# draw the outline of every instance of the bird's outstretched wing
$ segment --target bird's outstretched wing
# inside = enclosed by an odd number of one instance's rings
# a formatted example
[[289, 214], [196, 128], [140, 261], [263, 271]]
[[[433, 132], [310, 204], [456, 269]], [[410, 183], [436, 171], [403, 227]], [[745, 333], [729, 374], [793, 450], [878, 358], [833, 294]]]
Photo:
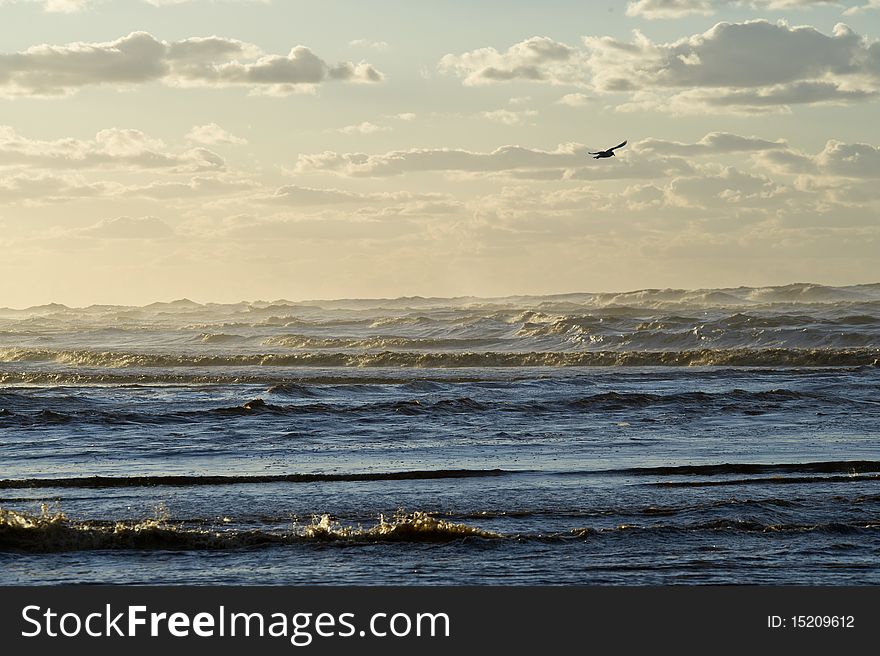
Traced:
[[599, 154], [603, 151], [596, 151], [594, 152], [588, 151], [588, 154], [594, 155]]
[[608, 150], [615, 150], [621, 148], [627, 144], [627, 143], [626, 139], [625, 141], [614, 147]]

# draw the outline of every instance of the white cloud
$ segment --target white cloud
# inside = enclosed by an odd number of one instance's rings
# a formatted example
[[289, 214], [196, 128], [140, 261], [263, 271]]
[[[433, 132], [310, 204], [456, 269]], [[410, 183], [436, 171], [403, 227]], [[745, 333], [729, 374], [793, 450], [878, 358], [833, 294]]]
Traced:
[[335, 131], [345, 134], [350, 135], [360, 134], [365, 135], [391, 131], [391, 127], [378, 125], [368, 122], [361, 122], [363, 123], [349, 125]]
[[87, 198], [93, 198], [116, 192], [120, 186], [109, 183], [90, 183], [81, 176], [77, 175], [56, 175], [45, 172], [18, 174], [4, 178], [0, 178], [0, 198], [5, 202], [21, 202], [31, 205], [55, 203]]
[[691, 156], [698, 155], [713, 155], [737, 152], [750, 152], [770, 150], [787, 149], [787, 144], [783, 141], [770, 141], [754, 137], [745, 137], [725, 132], [712, 132], [707, 134], [696, 143], [686, 143], [670, 141], [654, 138], [647, 138], [632, 145], [637, 151], [658, 152], [669, 155]]
[[24, 2], [28, 3], [41, 5], [43, 10], [48, 13], [73, 13], [87, 8], [94, 3], [94, 0], [0, 0], [0, 5], [7, 4], [15, 4]]
[[714, 13], [713, 1], [709, 0], [638, 0], [627, 4], [626, 14], [631, 17], [636, 16], [648, 19], [661, 19], [678, 18], [686, 15], [695, 14], [709, 15]]
[[110, 85], [123, 86], [157, 82], [180, 86], [224, 87], [241, 86], [275, 94], [287, 94], [328, 81], [379, 82], [383, 76], [366, 62], [344, 62], [331, 66], [305, 46], [296, 46], [286, 55], [263, 54], [256, 46], [233, 39], [218, 37], [195, 37], [173, 42], [160, 41], [147, 32], [135, 32], [114, 41], [97, 43], [71, 43], [59, 46], [41, 44], [13, 54], [0, 54], [0, 95], [53, 96], [67, 95], [82, 87], [93, 85]]
[[570, 93], [562, 96], [556, 103], [573, 107], [578, 107], [585, 106], [590, 101], [590, 97], [588, 95], [581, 93]]
[[388, 43], [384, 41], [373, 41], [366, 39], [357, 39], [349, 42], [349, 46], [356, 48], [366, 48], [382, 52], [387, 51], [391, 48]]
[[880, 10], [880, 0], [869, 0], [864, 4], [851, 7], [844, 11], [844, 15], [853, 15], [867, 11], [872, 10]]
[[[72, 13], [92, 8], [108, 0], [0, 0], [0, 5], [7, 4], [28, 3], [41, 5], [44, 11], [48, 13]], [[237, 3], [241, 4], [252, 3], [268, 4], [272, 0], [140, 0], [145, 3], [157, 7], [170, 6], [194, 2], [213, 3]]]
[[568, 167], [582, 165], [587, 156], [588, 147], [574, 143], [560, 145], [554, 151], [545, 151], [512, 145], [504, 146], [487, 153], [475, 152], [458, 149], [416, 149], [393, 151], [383, 154], [370, 155], [361, 153], [338, 153], [331, 151], [299, 157], [296, 168], [297, 172], [314, 171], [328, 171], [352, 177], [380, 177], [420, 171], [492, 171], [537, 168]]
[[161, 200], [195, 198], [210, 198], [227, 197], [231, 194], [253, 190], [258, 184], [251, 180], [236, 178], [230, 179], [219, 177], [211, 177], [197, 176], [192, 178], [188, 182], [170, 181], [162, 181], [152, 182], [146, 185], [132, 185], [116, 192], [126, 196]]
[[204, 148], [194, 148], [179, 152], [170, 151], [161, 140], [155, 139], [138, 130], [113, 128], [99, 131], [91, 141], [68, 138], [51, 141], [30, 139], [22, 136], [9, 126], [0, 126], [0, 166], [26, 166], [50, 169], [80, 169], [106, 167], [116, 167], [150, 169], [169, 169], [175, 171], [198, 171], [223, 169], [226, 163], [220, 156]]
[[596, 87], [606, 91], [619, 91], [656, 88], [716, 88], [749, 89], [820, 79], [824, 76], [845, 76], [869, 72], [864, 63], [869, 54], [867, 42], [847, 26], [838, 25], [830, 37], [809, 26], [791, 27], [785, 24], [756, 20], [739, 23], [719, 23], [705, 32], [664, 44], [653, 42], [637, 32], [632, 42], [624, 42], [609, 38], [585, 37], [584, 41], [591, 54], [590, 60]]
[[500, 109], [492, 111], [485, 111], [481, 113], [481, 116], [492, 121], [501, 123], [510, 126], [519, 126], [525, 124], [529, 118], [536, 116], [538, 112], [534, 110], [527, 110], [515, 111], [504, 109]]
[[297, 173], [324, 171], [347, 177], [384, 177], [419, 172], [451, 172], [464, 177], [500, 177], [527, 180], [595, 180], [648, 179], [690, 174], [694, 171], [691, 165], [680, 157], [659, 156], [649, 153], [636, 157], [623, 154], [610, 163], [606, 160], [594, 160], [588, 152], [597, 148], [575, 143], [560, 144], [555, 150], [547, 151], [511, 145], [501, 147], [491, 152], [476, 152], [457, 149], [418, 149], [391, 151], [383, 154], [346, 153], [328, 152], [300, 156], [296, 168]]
[[186, 136], [186, 139], [192, 142], [209, 145], [220, 144], [225, 144], [242, 145], [247, 144], [247, 140], [243, 138], [232, 135], [215, 123], [212, 123], [200, 126], [194, 126]]
[[[758, 10], [781, 11], [795, 9], [806, 9], [818, 6], [839, 6], [843, 4], [836, 0], [635, 0], [628, 3], [626, 12], [627, 16], [644, 18], [649, 20], [662, 19], [675, 19], [690, 15], [712, 15], [719, 9], [726, 7], [747, 7]], [[848, 14], [852, 12], [851, 8], [843, 13]]]
[[758, 163], [768, 170], [778, 174], [819, 176], [817, 184], [824, 185], [832, 184], [832, 180], [836, 178], [865, 179], [880, 179], [880, 147], [863, 143], [846, 143], [829, 139], [821, 152], [813, 155], [794, 150], [771, 151], [757, 154], [755, 158]]
[[516, 80], [525, 80], [545, 82], [553, 84], [580, 84], [584, 82], [584, 67], [580, 52], [575, 48], [549, 38], [536, 36], [511, 46], [508, 50], [502, 53], [491, 47], [479, 49], [458, 55], [448, 54], [441, 59], [438, 67], [441, 72], [456, 74], [464, 79], [465, 85], [477, 85]]
[[367, 208], [380, 207], [383, 214], [412, 215], [421, 213], [434, 214], [444, 214], [458, 209], [461, 205], [449, 195], [437, 193], [417, 194], [406, 192], [371, 192], [367, 193], [336, 189], [306, 187], [297, 185], [286, 185], [279, 188], [270, 196], [254, 197], [255, 201], [291, 207], [334, 206], [357, 206], [362, 213]]
[[[720, 22], [708, 30], [667, 43], [656, 43], [636, 30], [630, 42], [611, 37], [583, 36], [583, 50], [536, 36], [512, 46], [503, 54], [489, 47], [458, 55], [445, 55], [439, 64], [442, 71], [460, 76], [466, 85], [519, 81], [589, 87], [603, 94], [625, 94], [630, 98], [618, 107], [622, 110], [670, 111], [676, 113], [703, 112], [748, 113], [784, 110], [796, 104], [845, 104], [872, 99], [880, 90], [880, 43], [870, 42], [844, 24], [838, 24], [829, 36], [810, 26], [792, 27], [783, 22], [771, 23], [763, 19], [736, 23]], [[564, 96], [564, 104], [577, 104], [587, 99], [581, 93]]]

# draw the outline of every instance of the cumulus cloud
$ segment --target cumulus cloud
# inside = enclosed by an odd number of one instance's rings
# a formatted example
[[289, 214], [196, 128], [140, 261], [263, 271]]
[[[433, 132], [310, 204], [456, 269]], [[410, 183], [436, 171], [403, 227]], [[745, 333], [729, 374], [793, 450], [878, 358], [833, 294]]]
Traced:
[[809, 26], [790, 27], [784, 23], [771, 23], [762, 19], [740, 23], [719, 23], [705, 32], [665, 44], [656, 44], [637, 32], [634, 41], [624, 42], [609, 38], [585, 37], [584, 42], [590, 50], [596, 86], [605, 91], [667, 87], [755, 88], [817, 79], [827, 75], [841, 76], [869, 72], [863, 63], [871, 53], [865, 39], [845, 25], [836, 26], [832, 35], [828, 36]]
[[534, 110], [527, 110], [515, 111], [504, 109], [497, 109], [499, 110], [481, 112], [481, 116], [492, 121], [501, 123], [510, 126], [517, 126], [525, 124], [529, 118], [536, 116], [538, 112]]
[[[630, 41], [610, 37], [584, 36], [582, 50], [541, 37], [524, 40], [501, 53], [489, 47], [458, 55], [446, 55], [440, 62], [440, 70], [460, 76], [467, 85], [498, 83], [515, 80], [588, 87], [605, 94], [629, 94], [629, 99], [620, 109], [743, 113], [774, 110], [800, 104], [857, 102], [873, 98], [880, 89], [880, 43], [872, 43], [845, 25], [839, 23], [829, 36], [812, 27], [755, 20], [738, 23], [721, 22], [706, 31], [666, 43], [654, 42], [637, 30]], [[579, 103], [581, 96], [565, 96], [567, 104]]]
[[371, 192], [367, 193], [336, 189], [306, 187], [297, 185], [286, 185], [277, 189], [272, 195], [254, 198], [257, 202], [293, 207], [338, 206], [356, 206], [361, 214], [367, 208], [381, 208], [381, 214], [411, 215], [424, 214], [446, 214], [456, 210], [461, 206], [454, 198], [447, 194], [436, 193], [386, 192]]
[[187, 141], [209, 145], [222, 144], [242, 145], [247, 144], [247, 140], [231, 134], [215, 123], [211, 123], [200, 126], [194, 126], [186, 136]]
[[654, 138], [647, 138], [632, 145], [636, 150], [650, 152], [660, 152], [670, 155], [690, 156], [701, 155], [712, 155], [737, 152], [750, 152], [781, 149], [788, 148], [785, 141], [770, 141], [756, 137], [745, 137], [725, 132], [712, 132], [707, 134], [695, 143], [685, 143]]
[[386, 51], [390, 49], [390, 47], [388, 43], [384, 41], [373, 41], [366, 39], [357, 39], [349, 42], [349, 46], [356, 48], [366, 48], [378, 51]]
[[770, 171], [781, 174], [821, 176], [827, 182], [829, 178], [872, 179], [880, 179], [880, 147], [864, 143], [846, 143], [836, 140], [828, 140], [820, 153], [810, 154], [794, 150], [772, 151], [756, 155], [756, 161]]
[[99, 131], [91, 141], [68, 138], [51, 141], [30, 139], [22, 136], [9, 126], [0, 126], [0, 166], [28, 166], [55, 169], [79, 169], [103, 167], [107, 166], [148, 169], [168, 169], [176, 171], [202, 171], [223, 169], [226, 163], [220, 156], [204, 148], [194, 148], [179, 152], [173, 152], [160, 140], [152, 138], [138, 130], [113, 128]]
[[693, 14], [708, 15], [714, 13], [713, 1], [709, 0], [638, 0], [627, 4], [626, 14], [631, 17], [636, 16], [648, 19], [671, 19]]
[[765, 176], [746, 173], [732, 167], [727, 167], [718, 174], [675, 179], [671, 182], [667, 191], [669, 202], [677, 205], [699, 209], [710, 207], [717, 205], [741, 205], [751, 204], [766, 209], [768, 200], [783, 193], [786, 189]]
[[[9, 4], [27, 3], [41, 5], [43, 10], [49, 13], [72, 13], [91, 8], [107, 0], [0, 0], [0, 5]], [[217, 2], [234, 3], [261, 3], [266, 4], [272, 0], [142, 0], [142, 2], [156, 7], [160, 7], [195, 2], [213, 3]]]
[[126, 196], [161, 200], [212, 197], [221, 197], [251, 190], [259, 185], [255, 182], [245, 179], [230, 179], [218, 177], [195, 176], [186, 182], [170, 181], [159, 181], [144, 185], [131, 185], [116, 192]]
[[378, 125], [368, 122], [362, 122], [360, 123], [346, 126], [335, 131], [345, 134], [350, 135], [360, 134], [364, 135], [377, 133], [391, 131], [391, 127]]
[[43, 10], [48, 13], [72, 13], [83, 10], [93, 4], [95, 0], [0, 0], [0, 5], [7, 4], [29, 3], [41, 5]]
[[866, 11], [873, 10], [880, 10], [880, 0], [869, 0], [864, 4], [851, 7], [844, 11], [844, 15], [853, 15], [861, 13]]
[[90, 183], [81, 176], [61, 175], [56, 175], [44, 172], [39, 173], [18, 174], [0, 179], [0, 200], [7, 202], [21, 202], [31, 205], [48, 204], [86, 198], [92, 198], [114, 193], [120, 186], [104, 182]]
[[585, 105], [589, 102], [590, 98], [588, 95], [581, 93], [570, 93], [562, 96], [556, 103], [573, 107], [580, 107]]
[[383, 75], [366, 62], [343, 62], [332, 66], [304, 46], [296, 46], [286, 55], [263, 54], [256, 46], [233, 39], [218, 37], [196, 37], [169, 42], [159, 40], [147, 32], [134, 32], [113, 41], [96, 43], [72, 43], [64, 45], [38, 45], [17, 53], [0, 54], [0, 94], [11, 96], [56, 96], [67, 95], [85, 86], [100, 85], [126, 86], [156, 82], [180, 86], [224, 87], [239, 86], [266, 93], [282, 95], [308, 89], [326, 81], [379, 82]]
[[570, 143], [561, 145], [552, 151], [545, 151], [513, 145], [503, 146], [488, 153], [454, 149], [416, 149], [392, 151], [383, 154], [343, 153], [328, 151], [322, 153], [299, 156], [296, 168], [297, 172], [316, 171], [328, 171], [352, 177], [381, 177], [421, 171], [494, 171], [520, 169], [569, 167], [583, 164], [589, 148], [580, 144]]
[[555, 150], [541, 150], [508, 145], [489, 152], [478, 152], [455, 149], [421, 149], [401, 150], [378, 154], [324, 152], [300, 156], [296, 168], [297, 173], [324, 171], [347, 177], [385, 177], [420, 172], [447, 172], [466, 177], [503, 177], [527, 180], [609, 180], [659, 178], [688, 174], [694, 170], [684, 158], [647, 153], [635, 159], [621, 154], [610, 167], [607, 162], [594, 160], [588, 153], [596, 148], [575, 143], [560, 144]]
[[477, 85], [516, 80], [524, 80], [546, 82], [553, 84], [579, 84], [584, 82], [584, 65], [581, 52], [577, 49], [549, 38], [537, 36], [515, 44], [502, 53], [490, 47], [467, 52], [460, 55], [447, 54], [439, 62], [439, 71], [446, 73], [453, 73], [463, 78], [466, 85]]
[[[628, 16], [645, 18], [649, 20], [662, 19], [675, 19], [690, 15], [709, 15], [713, 14], [722, 7], [749, 7], [755, 9], [777, 11], [796, 9], [805, 9], [817, 6], [842, 6], [838, 0], [636, 0], [628, 3], [626, 12]], [[852, 7], [843, 13], [848, 14], [854, 9]]]

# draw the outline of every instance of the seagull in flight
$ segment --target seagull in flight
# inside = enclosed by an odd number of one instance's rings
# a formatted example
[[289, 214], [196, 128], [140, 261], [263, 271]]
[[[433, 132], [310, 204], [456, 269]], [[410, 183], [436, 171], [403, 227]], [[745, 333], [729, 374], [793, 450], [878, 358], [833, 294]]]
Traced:
[[627, 144], [626, 139], [625, 141], [616, 146], [603, 151], [589, 152], [590, 155], [595, 155], [594, 159], [607, 158], [615, 156], [614, 150], [621, 148]]

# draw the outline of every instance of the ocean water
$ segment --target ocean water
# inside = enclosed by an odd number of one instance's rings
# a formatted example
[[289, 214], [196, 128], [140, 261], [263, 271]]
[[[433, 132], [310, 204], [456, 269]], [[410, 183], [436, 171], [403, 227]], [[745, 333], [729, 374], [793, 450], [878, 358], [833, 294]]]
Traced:
[[222, 305], [178, 301], [141, 307], [52, 305], [0, 312], [0, 583], [249, 584], [879, 584], [880, 565], [880, 284], [840, 287], [801, 284], [782, 287], [699, 290], [645, 290], [622, 294], [574, 294], [538, 297], [246, 302]]

